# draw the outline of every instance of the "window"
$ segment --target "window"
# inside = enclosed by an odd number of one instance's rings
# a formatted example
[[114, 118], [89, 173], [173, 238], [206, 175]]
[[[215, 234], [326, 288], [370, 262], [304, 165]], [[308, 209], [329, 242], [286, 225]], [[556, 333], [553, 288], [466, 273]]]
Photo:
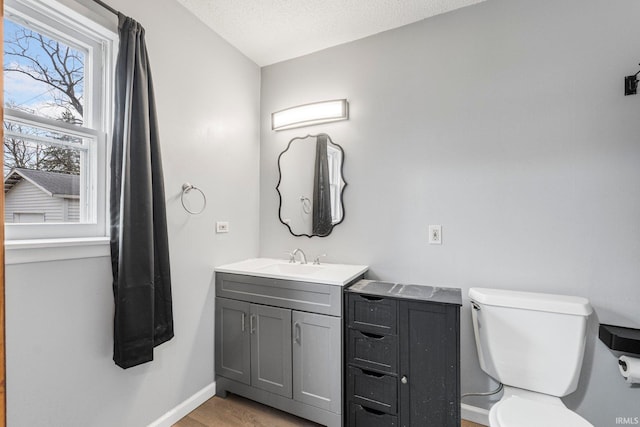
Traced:
[[43, 238], [57, 238], [105, 236], [107, 212], [107, 133], [110, 129], [112, 68], [117, 35], [74, 10], [54, 0], [6, 0], [4, 26], [4, 163], [5, 219], [7, 240]]

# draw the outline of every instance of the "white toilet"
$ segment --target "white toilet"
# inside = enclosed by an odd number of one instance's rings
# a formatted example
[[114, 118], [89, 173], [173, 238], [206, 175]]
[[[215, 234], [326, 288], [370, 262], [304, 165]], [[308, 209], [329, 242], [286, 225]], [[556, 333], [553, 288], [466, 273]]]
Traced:
[[587, 319], [593, 310], [586, 298], [483, 288], [471, 288], [469, 292], [475, 336], [481, 368], [489, 375], [504, 385], [504, 397], [492, 407], [489, 413], [489, 423], [491, 427], [593, 427], [593, 425], [566, 407], [560, 399], [576, 390], [583, 358], [586, 336]]

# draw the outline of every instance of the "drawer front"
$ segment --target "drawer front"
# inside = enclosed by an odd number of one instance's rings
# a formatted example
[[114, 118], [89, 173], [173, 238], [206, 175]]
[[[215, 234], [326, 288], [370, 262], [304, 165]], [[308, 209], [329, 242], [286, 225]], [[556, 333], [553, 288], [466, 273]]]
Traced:
[[342, 287], [323, 284], [257, 277], [226, 273], [216, 273], [216, 296], [232, 299], [308, 312], [330, 315], [340, 317], [342, 313]]
[[349, 294], [348, 311], [349, 326], [353, 328], [369, 332], [381, 334], [397, 334], [397, 301], [393, 299], [389, 299], [373, 296], [357, 294]]
[[348, 332], [349, 337], [348, 350], [348, 362], [366, 369], [371, 369], [393, 374], [397, 373], [398, 343], [397, 336], [391, 335], [378, 335], [351, 329]]
[[397, 416], [388, 414], [370, 409], [354, 403], [350, 403], [349, 410], [349, 427], [394, 427], [398, 426]]
[[352, 402], [373, 409], [387, 413], [397, 414], [397, 377], [378, 373], [361, 369], [353, 366], [349, 366], [348, 371], [348, 388], [347, 393]]

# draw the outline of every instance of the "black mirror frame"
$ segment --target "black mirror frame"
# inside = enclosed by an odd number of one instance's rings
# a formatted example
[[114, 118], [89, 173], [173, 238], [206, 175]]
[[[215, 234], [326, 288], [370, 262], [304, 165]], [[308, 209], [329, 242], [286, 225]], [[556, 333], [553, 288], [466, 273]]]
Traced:
[[[342, 147], [333, 141], [329, 135], [325, 133], [321, 133], [314, 135], [308, 134], [303, 137], [295, 137], [290, 140], [285, 150], [284, 150], [279, 154], [277, 163], [279, 175], [276, 187], [279, 197], [279, 201], [278, 218], [282, 224], [286, 225], [291, 234], [296, 237], [306, 237], [310, 238], [314, 237], [326, 237], [330, 235], [335, 227], [344, 221], [346, 213], [343, 196], [344, 196], [344, 191], [348, 184], [345, 179], [343, 171], [345, 160], [345, 153]], [[322, 135], [326, 136], [333, 146], [337, 147], [340, 151], [342, 156], [342, 162], [340, 166], [340, 174], [344, 184], [342, 187], [340, 194], [340, 202], [342, 206], [342, 217], [339, 222], [332, 224], [331, 230], [326, 235], [310, 234], [303, 233], [301, 234], [296, 234], [287, 223], [282, 220], [282, 212], [283, 196], [279, 189], [282, 180], [281, 157], [288, 151], [295, 140], [302, 140], [308, 138], [316, 138]]]

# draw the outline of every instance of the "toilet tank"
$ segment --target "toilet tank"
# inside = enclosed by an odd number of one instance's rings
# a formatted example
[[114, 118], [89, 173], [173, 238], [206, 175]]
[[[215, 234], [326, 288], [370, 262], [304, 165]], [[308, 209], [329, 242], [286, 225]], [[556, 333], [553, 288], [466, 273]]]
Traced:
[[593, 311], [587, 299], [580, 297], [472, 287], [469, 292], [472, 305], [472, 316], [475, 336], [481, 368], [492, 377], [506, 385], [559, 397], [572, 393], [576, 389], [582, 363], [586, 338], [587, 318]]

